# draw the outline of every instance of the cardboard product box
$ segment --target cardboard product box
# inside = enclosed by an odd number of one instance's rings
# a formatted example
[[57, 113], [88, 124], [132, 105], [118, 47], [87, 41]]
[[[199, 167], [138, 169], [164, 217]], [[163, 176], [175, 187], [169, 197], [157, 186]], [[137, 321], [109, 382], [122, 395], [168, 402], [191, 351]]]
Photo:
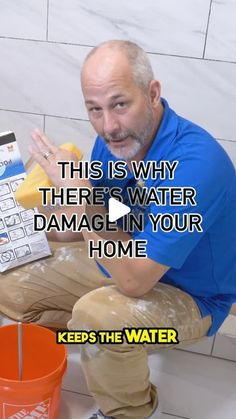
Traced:
[[34, 232], [33, 215], [39, 211], [35, 208], [25, 210], [16, 200], [14, 195], [19, 185], [23, 182], [26, 177], [25, 170], [15, 136], [13, 132], [0, 133], [0, 273], [16, 267], [41, 258], [51, 255], [51, 252], [45, 232]]

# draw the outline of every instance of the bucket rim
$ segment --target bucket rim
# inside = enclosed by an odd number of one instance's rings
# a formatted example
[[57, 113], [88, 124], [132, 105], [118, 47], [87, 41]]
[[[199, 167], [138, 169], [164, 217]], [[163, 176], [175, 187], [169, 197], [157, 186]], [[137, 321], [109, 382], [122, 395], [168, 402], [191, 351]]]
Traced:
[[[67, 366], [67, 359], [68, 355], [66, 347], [64, 344], [60, 344], [60, 347], [62, 347], [64, 352], [62, 361], [61, 362], [59, 366], [53, 371], [48, 374], [44, 375], [41, 377], [36, 378], [28, 380], [14, 380], [1, 377], [0, 378], [0, 385], [8, 386], [6, 385], [8, 384], [12, 384], [16, 386], [18, 385], [21, 386], [32, 384], [36, 382], [39, 382], [43, 384], [44, 382], [50, 380], [50, 377], [54, 379], [51, 381], [53, 381], [58, 377], [59, 373], [62, 378], [64, 374]], [[22, 327], [32, 327], [36, 328], [43, 329], [46, 333], [55, 335], [55, 332], [54, 332], [46, 327], [41, 326], [37, 324], [27, 323], [22, 323]], [[1, 324], [0, 329], [5, 328], [10, 328], [17, 327], [17, 323], [13, 323], [15, 324], [6, 325], [2, 325]]]

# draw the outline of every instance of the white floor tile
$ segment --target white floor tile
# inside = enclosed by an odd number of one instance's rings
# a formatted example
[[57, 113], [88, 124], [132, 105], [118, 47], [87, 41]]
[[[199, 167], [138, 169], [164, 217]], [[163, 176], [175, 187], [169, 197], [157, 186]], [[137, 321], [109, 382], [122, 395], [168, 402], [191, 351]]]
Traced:
[[16, 323], [16, 322], [12, 320], [7, 318], [0, 315], [0, 326], [2, 326], [10, 324]]
[[181, 350], [193, 352], [208, 355], [212, 354], [211, 353], [213, 342], [213, 337], [207, 337], [194, 344], [185, 346], [185, 347], [180, 348], [176, 347], [177, 350]]
[[236, 338], [234, 337], [222, 336], [224, 335], [217, 334], [215, 341], [213, 350], [212, 355], [225, 359], [230, 359], [228, 360], [236, 361]]
[[97, 406], [94, 402], [92, 397], [79, 394], [73, 393], [66, 391], [62, 391], [60, 409], [60, 411], [58, 419], [87, 419], [97, 410]]
[[[158, 353], [149, 355], [149, 361], [151, 372], [151, 380], [158, 388], [164, 414], [163, 419], [170, 418], [174, 415], [180, 418], [203, 419], [233, 419], [236, 408], [236, 401], [234, 396], [236, 384], [236, 363], [183, 351], [169, 350], [163, 350]], [[77, 347], [71, 345], [69, 348], [68, 369], [67, 373], [63, 381], [63, 388], [70, 390], [88, 394], [88, 390], [80, 363], [80, 355]]]
[[167, 350], [159, 353], [150, 355], [149, 359], [151, 370], [151, 380], [158, 388], [163, 411], [173, 414], [193, 419], [232, 419], [235, 417], [236, 407], [235, 390], [236, 386], [236, 363], [205, 356], [182, 351]]
[[81, 365], [80, 360], [80, 356], [79, 347], [76, 345], [67, 345], [68, 357], [68, 359], [67, 370], [63, 379], [62, 388], [71, 391], [84, 394], [89, 394], [84, 374]]
[[[62, 391], [60, 409], [60, 411], [58, 419], [88, 419], [93, 413], [97, 411], [98, 407], [93, 401], [91, 397], [79, 394], [73, 393], [69, 391]], [[160, 419], [186, 419], [179, 416], [174, 415], [170, 415], [166, 413], [162, 413]], [[155, 419], [155, 417], [152, 418]]]

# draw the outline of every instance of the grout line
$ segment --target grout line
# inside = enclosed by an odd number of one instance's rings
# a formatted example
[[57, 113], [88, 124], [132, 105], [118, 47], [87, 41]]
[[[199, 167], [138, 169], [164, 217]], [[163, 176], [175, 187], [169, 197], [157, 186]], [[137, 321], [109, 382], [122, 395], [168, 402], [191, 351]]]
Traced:
[[40, 113], [34, 112], [30, 112], [18, 110], [14, 110], [2, 108], [0, 108], [0, 111], [11, 112], [16, 113], [20, 113], [30, 115], [35, 115], [49, 117], [57, 118], [62, 119], [66, 119], [78, 121], [89, 122], [89, 120], [88, 119], [78, 118], [64, 116], [54, 115]]
[[183, 416], [175, 415], [170, 413], [164, 412], [161, 413], [164, 415], [168, 415], [175, 418], [180, 419], [191, 419]]
[[202, 59], [203, 58], [204, 60], [205, 56], [206, 48], [208, 33], [209, 27], [210, 17], [211, 13], [212, 5], [213, 0], [210, 0], [209, 12], [208, 15], [207, 26], [206, 30], [205, 41], [204, 46]]
[[[81, 47], [94, 48], [94, 45], [85, 44], [81, 44], [70, 42], [63, 41], [47, 40], [42, 39], [26, 38], [6, 36], [0, 36], [0, 39], [7, 39], [19, 41], [25, 41], [42, 43], [53, 44], [60, 44], [64, 45]], [[199, 58], [201, 59], [200, 56]]]
[[46, 29], [46, 39], [48, 42], [48, 37], [49, 23], [49, 0], [47, 0], [47, 14]]
[[[171, 57], [187, 59], [192, 59], [207, 62], [215, 62], [231, 64], [236, 64], [236, 61], [224, 60], [212, 58], [208, 58], [192, 56], [188, 56], [184, 55], [167, 53], [161, 53], [150, 51], [146, 51], [147, 54], [154, 55]], [[0, 36], [0, 39], [7, 39], [19, 41], [25, 41], [42, 43], [64, 45], [81, 47], [92, 48], [94, 47], [94, 45], [84, 44], [73, 43], [69, 42], [57, 41], [49, 40], [45, 40], [25, 38], [8, 37], [4, 36]], [[203, 56], [205, 52], [204, 50], [203, 54]]]
[[230, 139], [216, 138], [217, 140], [222, 141], [236, 143], [236, 139], [234, 140]]
[[179, 347], [178, 351], [184, 352], [188, 352], [187, 353], [196, 355], [206, 357], [208, 358], [219, 359], [223, 361], [227, 361], [231, 363], [236, 363], [236, 360], [232, 360], [228, 358], [223, 358], [219, 356], [208, 354], [201, 353], [199, 352], [195, 352], [185, 349], [180, 349]]
[[[89, 119], [71, 117], [67, 116], [63, 116], [50, 114], [45, 114], [34, 112], [30, 112], [18, 110], [14, 110], [2, 108], [0, 108], [0, 111], [16, 113], [20, 113], [28, 115], [32, 115], [43, 116], [44, 118], [44, 120], [43, 125], [45, 129], [46, 121], [46, 119], [47, 117], [52, 118], [65, 119], [74, 121], [89, 122]], [[227, 142], [236, 143], [236, 139], [229, 139], [217, 137], [213, 137], [217, 140]]]
[[232, 360], [228, 358], [223, 358], [215, 355], [211, 355], [212, 358], [219, 359], [225, 361], [236, 363], [236, 360]]
[[[46, 124], [46, 119], [47, 117], [52, 118], [65, 119], [74, 121], [89, 122], [89, 119], [71, 117], [67, 116], [62, 116], [50, 114], [45, 114], [34, 112], [30, 112], [18, 110], [14, 110], [2, 108], [0, 108], [0, 111], [16, 113], [20, 113], [28, 115], [32, 115], [43, 116], [45, 120], [44, 123], [44, 128]], [[227, 142], [236, 143], [236, 139], [227, 139], [225, 138], [213, 137], [217, 140]]]
[[211, 353], [209, 354], [212, 356], [214, 348], [216, 337], [216, 335], [214, 335], [213, 341], [211, 349]]
[[86, 396], [92, 398], [92, 396], [88, 394], [74, 391], [72, 390], [64, 389], [62, 386], [62, 391], [75, 394], [80, 395]]
[[43, 115], [43, 132], [45, 132], [45, 130], [46, 120], [45, 115]]
[[210, 358], [213, 357], [209, 354], [207, 354], [199, 352], [195, 352], [191, 350], [180, 348], [176, 348], [177, 350], [182, 352], [186, 352], [190, 354], [198, 355]]

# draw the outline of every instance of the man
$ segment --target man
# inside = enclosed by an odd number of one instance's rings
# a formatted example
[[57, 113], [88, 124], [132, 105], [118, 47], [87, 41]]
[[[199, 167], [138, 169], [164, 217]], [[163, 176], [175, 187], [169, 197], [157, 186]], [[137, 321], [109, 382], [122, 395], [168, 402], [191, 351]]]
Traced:
[[[189, 200], [183, 205], [169, 206], [169, 198], [164, 206], [151, 205], [149, 211], [155, 215], [167, 213], [198, 213], [202, 215], [202, 231], [153, 231], [149, 220], [143, 231], [130, 234], [119, 230], [119, 239], [125, 243], [130, 239], [147, 239], [147, 259], [122, 257], [110, 259], [104, 256], [98, 264], [88, 259], [86, 243], [89, 239], [98, 240], [99, 236], [96, 232], [83, 231], [83, 235], [70, 232], [49, 234], [50, 239], [61, 241], [84, 240], [82, 244], [56, 249], [54, 257], [46, 261], [34, 263], [5, 276], [5, 280], [1, 282], [1, 311], [12, 318], [36, 322], [47, 326], [62, 327], [67, 323], [70, 330], [121, 330], [125, 327], [134, 328], [176, 328], [179, 342], [185, 344], [216, 333], [236, 299], [236, 240], [235, 236], [236, 210], [236, 185], [235, 170], [227, 155], [220, 146], [206, 131], [177, 115], [161, 97], [160, 84], [154, 77], [149, 61], [143, 50], [133, 43], [125, 41], [110, 41], [100, 45], [91, 51], [84, 63], [81, 74], [82, 89], [90, 121], [98, 134], [90, 159], [103, 162], [103, 176], [99, 181], [79, 179], [61, 179], [57, 160], [76, 160], [75, 156], [58, 148], [42, 133], [35, 131], [33, 136], [37, 149], [31, 148], [32, 156], [42, 167], [56, 186], [94, 187], [103, 186], [109, 189], [113, 186], [121, 187], [123, 198], [127, 203], [127, 187], [142, 187], [134, 177], [131, 161], [179, 161], [173, 179], [157, 177], [145, 179], [145, 187], [191, 187], [196, 189], [196, 203]], [[90, 392], [101, 408], [92, 418], [141, 419], [158, 416], [158, 400], [156, 387], [150, 383], [146, 346], [124, 343], [120, 344], [86, 344], [81, 346], [81, 359]], [[128, 177], [121, 180], [109, 179], [107, 175], [107, 161], [123, 160], [127, 163]], [[81, 216], [85, 209], [81, 207], [63, 209], [68, 213], [75, 211]], [[158, 349], [165, 345], [157, 344], [148, 347]]]

